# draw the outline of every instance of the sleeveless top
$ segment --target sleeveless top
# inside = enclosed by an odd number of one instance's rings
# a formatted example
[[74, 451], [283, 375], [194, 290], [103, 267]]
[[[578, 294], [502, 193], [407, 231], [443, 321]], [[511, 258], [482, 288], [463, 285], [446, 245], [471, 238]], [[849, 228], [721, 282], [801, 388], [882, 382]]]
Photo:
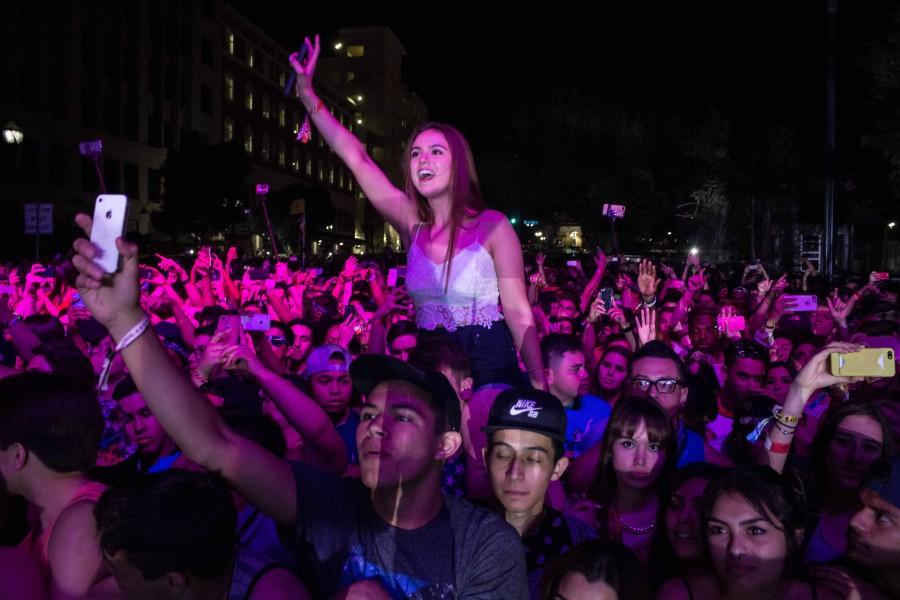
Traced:
[[417, 325], [422, 329], [431, 330], [442, 328], [452, 332], [461, 327], [476, 325], [489, 328], [496, 322], [503, 319], [499, 306], [499, 284], [492, 257], [477, 237], [473, 243], [459, 250], [453, 258], [448, 284], [445, 292], [445, 274], [448, 262], [435, 263], [423, 252], [417, 243], [418, 234], [424, 224], [418, 224], [407, 255], [407, 288], [415, 307]]
[[[54, 519], [45, 529], [38, 531], [37, 526], [31, 530], [18, 546], [27, 552], [34, 559], [45, 582], [50, 583], [51, 575], [48, 551], [49, 543], [56, 521]], [[59, 513], [61, 515], [70, 507], [80, 502], [86, 501], [96, 503], [107, 487], [103, 484], [92, 481], [88, 481], [80, 487]]]

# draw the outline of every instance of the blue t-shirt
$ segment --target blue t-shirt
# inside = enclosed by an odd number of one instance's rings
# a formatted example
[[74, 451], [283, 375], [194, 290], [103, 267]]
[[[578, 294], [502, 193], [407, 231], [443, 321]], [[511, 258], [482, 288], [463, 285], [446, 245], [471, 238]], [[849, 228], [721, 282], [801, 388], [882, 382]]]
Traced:
[[692, 463], [705, 461], [705, 450], [704, 439], [700, 434], [681, 425], [678, 431], [678, 446], [679, 454], [677, 466], [679, 468]]
[[345, 420], [340, 424], [335, 426], [338, 433], [343, 440], [347, 449], [348, 465], [359, 465], [358, 450], [356, 440], [356, 433], [360, 420], [359, 414], [354, 410], [350, 410]]
[[565, 448], [566, 452], [570, 452], [576, 458], [595, 445], [600, 443], [611, 412], [609, 404], [600, 398], [592, 395], [584, 395], [577, 398], [572, 407], [566, 408], [567, 420], [567, 428]]

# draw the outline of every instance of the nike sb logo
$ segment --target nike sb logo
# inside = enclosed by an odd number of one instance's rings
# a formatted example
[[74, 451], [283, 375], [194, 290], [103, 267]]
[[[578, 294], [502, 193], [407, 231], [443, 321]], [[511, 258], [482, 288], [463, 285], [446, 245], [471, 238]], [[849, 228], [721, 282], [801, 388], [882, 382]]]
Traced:
[[542, 411], [542, 407], [538, 406], [536, 401], [526, 400], [518, 400], [514, 406], [510, 408], [509, 413], [512, 416], [517, 416], [526, 412], [529, 418], [538, 418], [540, 409]]

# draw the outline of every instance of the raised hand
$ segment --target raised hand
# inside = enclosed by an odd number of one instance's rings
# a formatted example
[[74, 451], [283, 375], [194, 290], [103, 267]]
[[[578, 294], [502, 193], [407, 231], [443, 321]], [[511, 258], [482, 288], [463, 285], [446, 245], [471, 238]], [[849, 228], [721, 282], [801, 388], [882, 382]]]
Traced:
[[639, 266], [639, 274], [637, 279], [639, 291], [645, 300], [654, 296], [661, 280], [657, 278], [656, 268], [652, 261], [648, 260], [643, 260]]
[[605, 304], [598, 295], [591, 304], [589, 310], [586, 321], [593, 323], [597, 321], [602, 316], [607, 314]]
[[345, 278], [348, 279], [352, 278], [355, 273], [357, 269], [358, 264], [358, 260], [355, 255], [351, 255], [345, 261], [341, 275]]
[[852, 310], [859, 296], [853, 295], [845, 302], [839, 297], [837, 288], [835, 288], [831, 296], [826, 297], [827, 304], [832, 317], [839, 327], [843, 328], [847, 328], [847, 318]]
[[765, 296], [771, 289], [773, 285], [772, 280], [767, 277], [758, 282], [757, 287], [758, 293], [760, 297]]
[[295, 52], [290, 55], [289, 61], [297, 76], [295, 90], [298, 96], [301, 100], [315, 97], [314, 94], [312, 83], [317, 62], [320, 52], [320, 44], [319, 35], [315, 35], [312, 42], [309, 37], [304, 38], [304, 44], [307, 50], [307, 56], [306, 60], [302, 65], [299, 61], [299, 53]]
[[707, 280], [705, 274], [705, 269], [701, 269], [701, 270], [687, 279], [687, 288], [690, 292], [695, 293], [705, 288]]
[[[119, 237], [116, 241], [117, 249], [122, 258], [122, 267], [120, 273], [108, 274], [92, 260], [98, 255], [98, 250], [88, 239], [80, 238], [74, 242], [73, 247], [77, 254], [71, 260], [79, 274], [76, 280], [76, 286], [82, 300], [95, 318], [109, 330], [114, 339], [118, 340], [144, 317], [139, 305], [140, 289], [138, 282], [138, 247], [134, 244], [127, 243]], [[78, 214], [75, 220], [89, 239], [93, 221], [88, 215]]]
[[833, 353], [848, 353], [857, 352], [865, 348], [862, 345], [838, 342], [834, 342], [815, 354], [797, 375], [791, 387], [804, 391], [808, 396], [818, 389], [839, 384], [847, 384], [862, 381], [863, 377], [849, 377], [832, 375], [829, 371], [829, 356]]
[[382, 320], [395, 311], [406, 311], [411, 303], [411, 299], [408, 293], [404, 287], [398, 287], [387, 294], [383, 302], [378, 307], [373, 316], [373, 320]]
[[641, 346], [656, 339], [656, 313], [653, 309], [646, 307], [642, 307], [636, 316], [636, 328]]

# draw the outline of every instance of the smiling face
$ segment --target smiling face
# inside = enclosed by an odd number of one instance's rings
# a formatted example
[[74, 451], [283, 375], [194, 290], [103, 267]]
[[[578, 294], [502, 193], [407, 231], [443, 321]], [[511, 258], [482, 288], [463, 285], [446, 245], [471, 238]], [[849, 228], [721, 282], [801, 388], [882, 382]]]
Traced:
[[420, 133], [413, 141], [409, 155], [409, 171], [412, 182], [417, 192], [427, 199], [438, 197], [449, 192], [453, 173], [453, 158], [450, 152], [449, 144], [443, 133], [435, 129], [429, 129]]

